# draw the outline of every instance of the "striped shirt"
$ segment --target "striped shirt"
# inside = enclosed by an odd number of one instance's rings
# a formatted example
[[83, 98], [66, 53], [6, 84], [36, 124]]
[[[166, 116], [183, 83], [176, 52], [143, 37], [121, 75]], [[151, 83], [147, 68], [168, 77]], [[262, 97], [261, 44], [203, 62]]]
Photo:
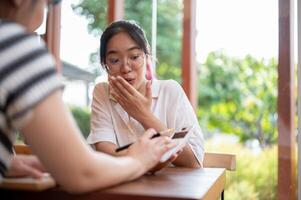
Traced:
[[32, 116], [34, 107], [53, 92], [63, 87], [61, 79], [56, 73], [55, 68], [55, 63], [53, 58], [49, 53], [43, 42], [39, 41], [36, 35], [27, 33], [25, 28], [13, 22], [4, 21], [0, 20], [0, 182], [5, 172], [8, 168], [13, 154], [13, 145], [16, 135], [16, 131], [21, 129]]

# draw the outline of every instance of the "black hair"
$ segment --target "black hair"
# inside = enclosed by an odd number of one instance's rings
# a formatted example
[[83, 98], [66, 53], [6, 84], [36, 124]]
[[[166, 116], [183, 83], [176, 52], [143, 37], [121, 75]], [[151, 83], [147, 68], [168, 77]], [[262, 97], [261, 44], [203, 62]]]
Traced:
[[105, 68], [106, 61], [105, 63], [106, 57], [107, 45], [110, 39], [115, 35], [121, 32], [125, 32], [126, 33], [136, 42], [138, 46], [146, 55], [150, 55], [149, 44], [146, 38], [146, 36], [144, 30], [134, 21], [122, 20], [111, 23], [106, 29], [105, 29], [100, 39], [100, 59], [101, 65]]

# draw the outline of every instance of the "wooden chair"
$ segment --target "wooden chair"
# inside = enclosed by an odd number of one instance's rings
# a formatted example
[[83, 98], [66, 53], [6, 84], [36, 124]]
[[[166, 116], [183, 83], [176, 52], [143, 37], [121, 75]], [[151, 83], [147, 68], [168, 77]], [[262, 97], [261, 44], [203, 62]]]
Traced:
[[204, 156], [203, 167], [210, 168], [224, 168], [231, 171], [235, 171], [236, 167], [236, 156], [235, 154], [217, 153], [206, 152]]
[[[203, 163], [203, 167], [208, 168], [224, 168], [231, 171], [235, 171], [236, 167], [236, 155], [234, 154], [216, 153], [205, 152]], [[223, 189], [221, 196], [221, 200], [224, 200], [224, 191]]]

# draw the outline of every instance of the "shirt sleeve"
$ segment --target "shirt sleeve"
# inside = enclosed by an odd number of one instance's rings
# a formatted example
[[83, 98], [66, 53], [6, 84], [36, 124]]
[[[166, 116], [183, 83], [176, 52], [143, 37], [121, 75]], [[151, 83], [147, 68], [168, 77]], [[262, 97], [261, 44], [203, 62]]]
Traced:
[[60, 76], [56, 72], [54, 60], [45, 47], [41, 45], [35, 52], [40, 55], [35, 57], [29, 63], [21, 67], [10, 75], [9, 79], [4, 84], [4, 88], [7, 94], [6, 98], [6, 102], [4, 106], [9, 125], [15, 129], [18, 130], [24, 126], [29, 119], [33, 116], [33, 112], [32, 112], [37, 105], [55, 91], [63, 88], [63, 84]]
[[92, 109], [91, 120], [91, 131], [87, 139], [88, 144], [91, 144], [94, 148], [94, 144], [103, 141], [110, 142], [117, 145], [117, 141], [113, 125], [112, 117], [110, 113], [110, 105], [108, 91], [108, 85], [105, 83], [101, 83], [97, 85], [96, 86], [93, 93]]
[[193, 126], [192, 133], [189, 140], [188, 144], [189, 144], [196, 158], [200, 164], [201, 165], [202, 165], [204, 156], [204, 143], [203, 134], [199, 125], [198, 120], [192, 107], [185, 93], [180, 85], [175, 81], [171, 81], [170, 87], [169, 91], [173, 93], [172, 95], [174, 100], [175, 104], [173, 104], [173, 109], [175, 110], [174, 115], [174, 124], [175, 130], [180, 130], [185, 127], [189, 126]]

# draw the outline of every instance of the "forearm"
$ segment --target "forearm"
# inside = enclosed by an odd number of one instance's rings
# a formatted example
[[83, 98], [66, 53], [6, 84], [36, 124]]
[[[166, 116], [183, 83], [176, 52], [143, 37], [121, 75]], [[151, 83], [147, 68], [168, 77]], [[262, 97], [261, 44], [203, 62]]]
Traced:
[[127, 149], [117, 152], [116, 151], [117, 147], [118, 146], [113, 143], [105, 141], [101, 142], [99, 142], [95, 144], [95, 147], [97, 151], [105, 153], [110, 155], [119, 157], [122, 156], [126, 156], [127, 154]]
[[79, 134], [78, 135], [74, 134], [75, 137], [61, 137], [49, 138], [45, 140], [39, 136], [35, 137], [34, 141], [30, 140], [29, 141], [35, 153], [39, 156], [49, 172], [62, 187], [68, 191], [74, 193], [78, 193], [90, 191], [95, 189], [107, 187], [116, 184], [134, 179], [143, 174], [145, 170], [139, 162], [129, 157], [123, 157], [117, 158], [101, 153], [95, 152], [85, 144]]
[[100, 153], [93, 152], [93, 156], [91, 156], [88, 162], [83, 165], [83, 168], [80, 173], [76, 176], [71, 176], [72, 178], [65, 182], [65, 189], [73, 193], [79, 193], [91, 191], [97, 189], [104, 188], [124, 182], [129, 181], [135, 179], [144, 174], [146, 170], [142, 164], [136, 160], [130, 157], [113, 157]]
[[150, 114], [144, 115], [140, 118], [142, 119], [137, 120], [141, 123], [145, 130], [150, 129], [148, 128], [152, 128], [154, 129], [158, 132], [165, 130], [166, 130], [167, 127], [155, 116], [154, 115], [153, 113], [148, 113]]
[[181, 153], [173, 163], [174, 165], [184, 167], [197, 168], [201, 167], [201, 166], [194, 154], [189, 144], [187, 144], [183, 149], [183, 151]]

